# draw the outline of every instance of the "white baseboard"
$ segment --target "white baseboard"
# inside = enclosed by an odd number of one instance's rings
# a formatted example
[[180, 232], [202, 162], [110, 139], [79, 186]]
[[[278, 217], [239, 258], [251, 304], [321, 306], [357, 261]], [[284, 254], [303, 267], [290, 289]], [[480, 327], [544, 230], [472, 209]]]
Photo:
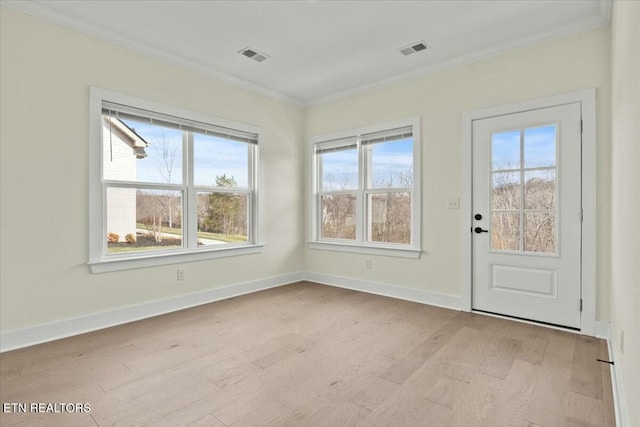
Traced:
[[616, 426], [621, 427], [629, 427], [626, 405], [623, 392], [623, 386], [620, 366], [615, 364], [621, 360], [618, 353], [619, 346], [611, 330], [611, 326], [610, 322], [604, 322], [606, 325], [606, 335], [608, 347], [609, 360], [614, 361], [614, 364], [610, 365], [610, 371], [614, 404], [616, 422]]
[[0, 333], [0, 352], [4, 352], [85, 333], [155, 316], [233, 297], [293, 283], [304, 279], [304, 273], [292, 273], [283, 275], [197, 292], [126, 307], [29, 327]]
[[357, 279], [312, 272], [305, 273], [306, 280], [322, 284], [354, 290], [384, 296], [425, 304], [456, 310], [461, 310], [462, 302], [462, 298], [458, 296], [454, 296], [430, 292], [422, 290], [402, 287], [360, 279]]

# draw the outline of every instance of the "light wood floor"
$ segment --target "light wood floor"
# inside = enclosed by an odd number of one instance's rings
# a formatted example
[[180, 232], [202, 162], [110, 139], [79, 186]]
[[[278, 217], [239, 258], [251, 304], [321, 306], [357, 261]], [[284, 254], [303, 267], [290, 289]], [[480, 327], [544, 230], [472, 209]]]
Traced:
[[37, 414], [1, 413], [0, 425], [105, 426], [391, 426], [611, 426], [615, 424], [608, 364], [595, 361], [599, 357], [607, 359], [606, 344], [601, 340], [510, 321], [429, 306], [303, 282], [0, 355], [1, 402], [90, 402], [91, 413], [69, 414]]

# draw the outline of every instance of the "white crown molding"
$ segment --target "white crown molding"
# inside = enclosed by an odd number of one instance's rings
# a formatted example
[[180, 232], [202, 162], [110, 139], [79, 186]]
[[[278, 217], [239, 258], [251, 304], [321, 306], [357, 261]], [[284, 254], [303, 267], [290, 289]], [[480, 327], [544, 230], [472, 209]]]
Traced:
[[170, 53], [149, 44], [132, 40], [106, 28], [87, 24], [49, 8], [45, 4], [28, 1], [12, 0], [2, 0], [1, 5], [52, 23], [96, 38], [109, 43], [158, 59], [221, 81], [230, 85], [243, 89], [286, 103], [299, 107], [304, 106], [304, 102], [299, 100], [248, 81], [213, 69], [198, 62], [190, 60], [175, 53]]
[[458, 57], [451, 60], [421, 68], [370, 84], [363, 85], [355, 88], [306, 102], [304, 107], [314, 107], [382, 89], [391, 86], [469, 64], [482, 61], [514, 50], [529, 47], [603, 26], [608, 25], [610, 18], [606, 11], [610, 9], [611, 0], [599, 0], [606, 6], [601, 6], [601, 11], [604, 15], [593, 17], [564, 26], [555, 28], [545, 33], [541, 33], [528, 37], [509, 41], [475, 53]]
[[93, 36], [104, 41], [156, 58], [219, 80], [225, 83], [286, 103], [303, 107], [314, 107], [376, 90], [471, 63], [487, 59], [511, 50], [530, 46], [554, 39], [606, 25], [610, 22], [612, 0], [599, 0], [600, 16], [588, 18], [568, 25], [555, 28], [545, 33], [506, 42], [483, 51], [463, 56], [437, 64], [421, 68], [370, 84], [364, 85], [328, 96], [305, 100], [291, 97], [240, 78], [215, 70], [198, 62], [187, 59], [175, 53], [169, 53], [146, 43], [132, 41], [104, 27], [92, 26], [58, 12], [42, 3], [14, 0], [2, 0], [2, 5], [70, 29]]

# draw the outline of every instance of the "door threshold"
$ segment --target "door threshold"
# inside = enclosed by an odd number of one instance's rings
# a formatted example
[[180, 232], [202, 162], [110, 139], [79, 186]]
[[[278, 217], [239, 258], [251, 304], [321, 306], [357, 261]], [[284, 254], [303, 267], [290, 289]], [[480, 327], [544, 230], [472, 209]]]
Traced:
[[577, 328], [560, 325], [547, 322], [539, 321], [508, 315], [502, 314], [481, 310], [476, 309], [472, 309], [472, 313], [476, 313], [493, 317], [516, 321], [518, 322], [545, 327], [552, 329], [576, 333], [581, 333], [581, 329]]

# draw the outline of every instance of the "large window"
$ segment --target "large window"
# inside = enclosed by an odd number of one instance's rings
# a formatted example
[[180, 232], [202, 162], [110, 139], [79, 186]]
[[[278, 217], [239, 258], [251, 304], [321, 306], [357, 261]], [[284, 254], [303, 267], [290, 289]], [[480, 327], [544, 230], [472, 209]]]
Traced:
[[233, 123], [92, 88], [91, 129], [91, 221], [90, 263], [94, 272], [255, 252], [259, 246], [257, 214], [258, 210], [257, 181], [258, 129], [252, 126]]
[[419, 119], [413, 119], [380, 126], [366, 128], [340, 134], [312, 139], [313, 151], [312, 169], [313, 173], [313, 225], [311, 247], [315, 248], [414, 257], [418, 257], [420, 252], [420, 196], [418, 187], [420, 174], [420, 156]]

